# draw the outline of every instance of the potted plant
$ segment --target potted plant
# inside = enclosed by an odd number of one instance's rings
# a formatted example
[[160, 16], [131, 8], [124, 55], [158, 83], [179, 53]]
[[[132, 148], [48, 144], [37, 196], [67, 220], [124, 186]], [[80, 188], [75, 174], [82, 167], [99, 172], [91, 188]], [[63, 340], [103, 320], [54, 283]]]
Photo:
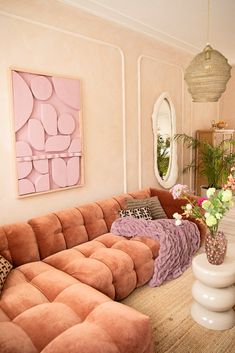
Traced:
[[235, 141], [231, 139], [226, 139], [222, 141], [217, 145], [213, 146], [208, 142], [199, 140], [193, 137], [186, 134], [178, 134], [173, 137], [177, 140], [182, 140], [186, 147], [194, 150], [198, 148], [200, 155], [200, 161], [198, 165], [195, 165], [195, 159], [190, 161], [190, 163], [183, 169], [183, 173], [184, 172], [192, 168], [198, 168], [201, 175], [205, 176], [207, 182], [206, 189], [210, 188], [221, 189], [223, 184], [225, 183], [230, 172], [231, 167], [235, 164], [235, 153], [232, 152]]

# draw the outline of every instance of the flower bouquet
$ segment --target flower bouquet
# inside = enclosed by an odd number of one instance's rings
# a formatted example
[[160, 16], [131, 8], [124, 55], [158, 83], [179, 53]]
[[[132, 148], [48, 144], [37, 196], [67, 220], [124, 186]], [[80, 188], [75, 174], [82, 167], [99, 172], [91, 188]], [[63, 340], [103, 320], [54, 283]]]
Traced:
[[230, 174], [227, 179], [227, 183], [222, 187], [226, 190], [231, 190], [234, 196], [235, 192], [235, 167], [232, 167], [230, 171]]
[[209, 262], [215, 264], [220, 264], [224, 261], [227, 245], [227, 241], [223, 232], [218, 231], [219, 222], [225, 214], [233, 205], [231, 188], [227, 187], [219, 191], [214, 188], [209, 188], [207, 191], [207, 197], [196, 200], [191, 196], [187, 185], [176, 184], [171, 190], [174, 199], [184, 199], [188, 202], [182, 208], [184, 212], [182, 214], [176, 213], [173, 215], [176, 225], [180, 225], [183, 217], [196, 219], [207, 227], [208, 231], [207, 236], [206, 234], [205, 248], [207, 256]]

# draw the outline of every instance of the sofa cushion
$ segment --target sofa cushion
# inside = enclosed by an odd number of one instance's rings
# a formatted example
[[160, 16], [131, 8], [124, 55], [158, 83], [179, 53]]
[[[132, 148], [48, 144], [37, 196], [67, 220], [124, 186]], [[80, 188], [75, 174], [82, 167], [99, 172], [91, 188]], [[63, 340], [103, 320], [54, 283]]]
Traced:
[[[154, 257], [157, 253], [153, 245], [154, 241], [152, 239], [145, 242], [137, 241], [130, 241], [108, 233], [98, 237], [94, 240], [79, 245], [71, 249], [68, 249], [52, 255], [42, 260], [47, 264], [52, 266], [68, 274], [78, 280], [96, 289], [109, 296], [110, 298], [119, 300], [127, 296], [137, 287], [149, 281], [153, 273], [153, 265]], [[154, 248], [155, 254], [153, 254], [151, 246]]]
[[[174, 199], [172, 195], [169, 191], [160, 189], [151, 188], [150, 190], [151, 196], [156, 196], [160, 199], [159, 200], [163, 206], [164, 210], [167, 215], [168, 218], [173, 218], [173, 214], [177, 212], [177, 213], [181, 213], [182, 211], [182, 206], [186, 204], [186, 200], [178, 199]], [[205, 239], [207, 231], [207, 227], [201, 222], [194, 218], [189, 218], [190, 221], [196, 224], [199, 229], [200, 233], [201, 241], [201, 245], [205, 240]], [[193, 195], [192, 199], [197, 200], [200, 198], [198, 197]]]
[[151, 220], [152, 219], [150, 211], [150, 208], [147, 206], [143, 207], [141, 207], [128, 209], [120, 210], [119, 213], [120, 217], [131, 217], [129, 216], [139, 219]]
[[38, 261], [40, 258], [37, 240], [33, 231], [31, 227], [26, 223], [17, 223], [6, 225], [0, 227], [0, 254], [13, 264], [14, 268], [15, 267], [27, 262]]
[[75, 208], [71, 208], [69, 209], [63, 210], [55, 213], [59, 220], [63, 231], [63, 235], [66, 243], [66, 248], [71, 248], [76, 245], [84, 243], [88, 241], [88, 234], [84, 223], [84, 219], [83, 216], [79, 210], [79, 209]]
[[28, 222], [32, 228], [36, 236], [39, 248], [40, 254], [41, 259], [42, 259], [56, 252], [66, 249], [66, 242], [64, 237], [63, 232], [62, 226], [58, 217], [54, 214], [49, 214], [47, 215], [31, 219]]
[[[0, 304], [0, 353], [12, 352], [17, 353], [55, 353], [71, 353], [77, 351], [81, 353], [110, 353], [114, 352], [121, 353], [131, 352], [142, 353], [152, 342], [149, 318], [122, 304], [113, 302], [109, 297], [79, 281], [75, 277], [61, 271], [46, 263], [40, 261], [22, 265], [12, 270], [7, 278]], [[82, 259], [85, 256], [81, 254], [78, 258]], [[120, 333], [123, 338], [120, 340]], [[147, 351], [151, 353], [152, 349]]]
[[181, 213], [182, 209], [181, 206], [185, 204], [186, 201], [184, 200], [180, 200], [178, 199], [174, 200], [172, 195], [169, 191], [165, 190], [157, 189], [151, 189], [151, 196], [157, 196], [161, 204], [162, 205], [163, 205], [164, 210], [168, 218], [173, 218], [173, 214], [176, 212]]
[[121, 207], [118, 201], [114, 198], [109, 198], [111, 199], [100, 200], [96, 202], [102, 210], [103, 216], [108, 229], [109, 231], [110, 229], [112, 224], [119, 216], [119, 214], [118, 213], [121, 208]]
[[8, 261], [2, 256], [0, 254], [0, 295], [6, 279], [12, 268], [12, 264]]
[[153, 264], [151, 260], [151, 251], [144, 251], [148, 249], [143, 249], [143, 245], [141, 242], [135, 241], [130, 241], [122, 240], [124, 241], [119, 241], [115, 243], [112, 247], [113, 249], [117, 249], [122, 251], [129, 255], [129, 256], [132, 260], [134, 264], [134, 270], [136, 274], [137, 279], [136, 283], [136, 287], [138, 287], [143, 285], [149, 281], [150, 276], [152, 276], [153, 272]]
[[107, 225], [104, 219], [102, 208], [96, 203], [91, 203], [89, 204], [83, 205], [78, 207], [78, 208], [82, 215], [84, 220], [84, 225], [85, 225], [89, 240], [91, 240], [102, 234], [106, 233], [108, 230]]
[[127, 307], [119, 303], [109, 301], [98, 305], [94, 308], [83, 322], [73, 326], [68, 329], [55, 338], [41, 353], [50, 353], [54, 352], [59, 353], [72, 353], [76, 352], [83, 353], [135, 353], [142, 353], [144, 352], [153, 353], [153, 348], [148, 347], [152, 342], [150, 320], [145, 315], [138, 313], [138, 316], [134, 309]]
[[143, 207], [149, 207], [152, 219], [158, 219], [167, 218], [167, 216], [157, 196], [153, 197], [151, 197], [143, 199], [133, 199], [127, 198], [126, 201], [126, 205], [127, 209], [131, 209]]
[[153, 262], [158, 253], [159, 248], [152, 239], [140, 241], [141, 237], [135, 241], [130, 241], [108, 233], [98, 237], [94, 240], [77, 246], [72, 249], [61, 252], [44, 259], [45, 262], [73, 276], [79, 280], [99, 290], [107, 295], [111, 298], [121, 299], [125, 297], [137, 287], [144, 284], [151, 278], [153, 271]]
[[126, 204], [126, 200], [127, 198], [134, 199], [132, 198], [144, 199], [151, 196], [150, 191], [150, 189], [143, 189], [145, 190], [140, 190], [133, 192], [129, 192], [125, 194], [118, 195], [113, 197], [113, 199], [117, 201], [120, 206], [120, 209], [124, 209]]
[[136, 273], [134, 268], [134, 264], [130, 256], [126, 252], [113, 248], [108, 248], [100, 249], [94, 252], [90, 257], [91, 260], [100, 262], [104, 264], [109, 270], [112, 276], [112, 283], [114, 287], [115, 291], [115, 299], [120, 300], [130, 294], [137, 286], [137, 278]]
[[[77, 280], [82, 282], [94, 288], [107, 295], [114, 300], [115, 297], [115, 289], [113, 283], [113, 279], [112, 274], [109, 268], [101, 261], [100, 261], [86, 257], [79, 252], [79, 246], [77, 246], [76, 249], [69, 249], [50, 256], [42, 261], [48, 264], [71, 276]], [[66, 257], [64, 257], [66, 253]]]

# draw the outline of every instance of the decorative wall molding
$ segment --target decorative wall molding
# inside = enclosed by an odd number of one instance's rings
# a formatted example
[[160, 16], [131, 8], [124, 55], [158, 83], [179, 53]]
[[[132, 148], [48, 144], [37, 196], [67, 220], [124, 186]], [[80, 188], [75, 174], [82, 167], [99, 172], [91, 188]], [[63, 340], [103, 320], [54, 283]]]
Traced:
[[[161, 60], [157, 58], [147, 55], [143, 54], [138, 57], [137, 64], [137, 79], [138, 91], [137, 95], [138, 109], [137, 107], [138, 115], [138, 169], [138, 185], [139, 189], [142, 189], [142, 136], [141, 127], [142, 119], [141, 112], [142, 104], [141, 99], [142, 101], [141, 94], [141, 64], [143, 59], [148, 59], [156, 62], [160, 64], [164, 64], [169, 66], [174, 67], [180, 70], [182, 79], [181, 86], [182, 95], [180, 96], [182, 97], [181, 102], [182, 109], [181, 122], [181, 126], [183, 126], [184, 116], [184, 73], [182, 67], [179, 66], [171, 63], [165, 60]], [[183, 163], [183, 146], [181, 149], [181, 166]], [[182, 181], [182, 176], [181, 179]]]
[[195, 54], [201, 50], [201, 48], [193, 45], [174, 36], [161, 30], [154, 26], [148, 25], [142, 21], [138, 20], [135, 18], [115, 9], [110, 6], [99, 3], [99, 1], [92, 0], [57, 0], [57, 1], [82, 10], [109, 21], [111, 21], [127, 28], [138, 32], [161, 42], [169, 46], [182, 50], [182, 49], [191, 54]]
[[125, 70], [125, 58], [123, 50], [120, 47], [107, 42], [71, 31], [55, 26], [51, 25], [38, 21], [32, 20], [28, 18], [10, 13], [5, 11], [0, 10], [0, 15], [23, 22], [40, 27], [71, 36], [77, 38], [88, 41], [115, 49], [119, 52], [121, 60], [121, 81], [122, 103], [122, 131], [123, 153], [123, 192], [126, 193], [127, 191], [127, 147], [126, 124], [126, 93]]
[[[194, 182], [193, 173], [191, 169], [189, 172], [189, 186], [190, 190], [194, 190]], [[193, 108], [192, 107], [193, 103], [191, 99], [190, 108], [190, 136], [194, 135], [193, 134], [192, 121]], [[193, 152], [191, 148], [190, 151], [190, 160], [193, 160]]]

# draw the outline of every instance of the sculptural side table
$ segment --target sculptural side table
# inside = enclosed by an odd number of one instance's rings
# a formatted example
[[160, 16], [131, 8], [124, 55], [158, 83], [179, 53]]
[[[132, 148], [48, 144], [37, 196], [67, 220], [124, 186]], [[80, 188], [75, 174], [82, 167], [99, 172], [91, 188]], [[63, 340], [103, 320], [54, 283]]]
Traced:
[[193, 272], [196, 279], [192, 288], [192, 295], [195, 300], [191, 308], [191, 316], [197, 323], [207, 328], [217, 330], [224, 330], [232, 328], [235, 324], [235, 311], [232, 309], [235, 304], [235, 243], [232, 242], [228, 244], [227, 253], [223, 265], [213, 265], [209, 263], [206, 257], [206, 254], [197, 255], [193, 260], [192, 265]]

